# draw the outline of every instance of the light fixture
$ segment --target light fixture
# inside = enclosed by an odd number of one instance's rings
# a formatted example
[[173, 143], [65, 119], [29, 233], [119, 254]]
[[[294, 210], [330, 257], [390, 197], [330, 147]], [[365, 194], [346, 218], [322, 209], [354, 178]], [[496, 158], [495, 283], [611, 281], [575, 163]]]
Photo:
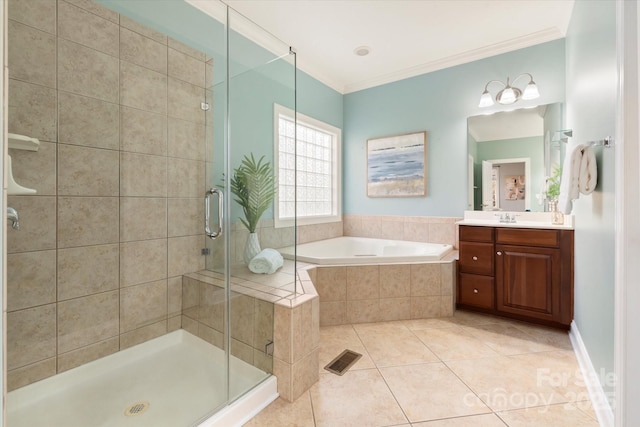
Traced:
[[353, 51], [355, 55], [360, 56], [365, 56], [369, 54], [371, 50], [370, 47], [366, 46], [360, 46], [356, 48]]
[[523, 92], [519, 88], [511, 86], [509, 77], [507, 77], [506, 84], [498, 80], [492, 80], [487, 83], [480, 99], [479, 107], [482, 108], [492, 106], [494, 102], [491, 94], [488, 90], [489, 85], [493, 83], [499, 83], [504, 87], [496, 94], [495, 99], [499, 104], [508, 105], [515, 103], [520, 99], [527, 100], [538, 98], [540, 94], [531, 74], [527, 73], [523, 73], [513, 80], [514, 84], [520, 77], [528, 76], [530, 80]]

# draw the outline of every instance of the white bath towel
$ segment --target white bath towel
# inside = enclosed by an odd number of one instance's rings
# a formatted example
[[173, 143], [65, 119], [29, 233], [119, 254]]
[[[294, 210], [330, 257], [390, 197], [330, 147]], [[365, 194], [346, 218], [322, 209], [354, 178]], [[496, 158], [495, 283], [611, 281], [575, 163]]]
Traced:
[[579, 185], [579, 189], [582, 194], [587, 195], [593, 192], [597, 183], [597, 167], [595, 155], [593, 149], [590, 147], [584, 147], [580, 168]]
[[263, 274], [273, 274], [278, 269], [283, 266], [283, 257], [276, 249], [266, 248], [259, 253], [249, 262], [248, 269], [254, 273]]
[[562, 174], [558, 204], [558, 210], [566, 214], [570, 214], [572, 207], [572, 201], [579, 197], [579, 185], [580, 169], [582, 158], [582, 154], [584, 147], [582, 144], [577, 144], [570, 149], [565, 158]]

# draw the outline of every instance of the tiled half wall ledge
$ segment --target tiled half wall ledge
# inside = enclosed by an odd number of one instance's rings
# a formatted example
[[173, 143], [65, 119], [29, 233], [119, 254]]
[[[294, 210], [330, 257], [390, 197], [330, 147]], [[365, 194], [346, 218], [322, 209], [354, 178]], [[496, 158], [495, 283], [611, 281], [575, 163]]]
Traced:
[[[243, 277], [231, 276], [230, 320], [230, 351], [232, 355], [276, 376], [278, 380], [278, 390], [281, 397], [292, 402], [310, 388], [319, 378], [319, 299], [307, 272], [301, 269], [298, 276], [297, 293], [287, 284], [281, 287], [270, 286], [265, 281], [275, 275], [252, 275], [240, 273]], [[183, 296], [182, 327], [189, 332], [224, 350], [226, 340], [224, 334], [225, 303], [224, 276], [219, 273], [204, 270], [183, 276]], [[265, 352], [265, 345], [269, 340], [274, 342], [273, 357]], [[284, 265], [286, 270], [275, 274], [283, 276], [289, 273], [290, 265]], [[291, 268], [291, 280], [295, 277]]]

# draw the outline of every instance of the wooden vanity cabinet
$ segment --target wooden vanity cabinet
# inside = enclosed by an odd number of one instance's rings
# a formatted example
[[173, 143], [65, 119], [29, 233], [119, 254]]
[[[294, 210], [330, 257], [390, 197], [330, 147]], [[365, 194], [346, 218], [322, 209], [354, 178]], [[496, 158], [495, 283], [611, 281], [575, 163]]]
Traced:
[[573, 317], [573, 230], [541, 229], [501, 227], [459, 226], [458, 296], [457, 305], [461, 307], [478, 310], [490, 313], [559, 327], [568, 328]]

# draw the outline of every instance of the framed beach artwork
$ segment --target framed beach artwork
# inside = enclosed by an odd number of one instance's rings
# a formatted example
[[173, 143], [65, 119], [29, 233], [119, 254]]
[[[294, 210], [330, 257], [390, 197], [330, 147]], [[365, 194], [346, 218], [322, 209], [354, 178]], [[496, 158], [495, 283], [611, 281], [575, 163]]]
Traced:
[[413, 197], [426, 196], [426, 131], [372, 139], [367, 140], [367, 197]]

